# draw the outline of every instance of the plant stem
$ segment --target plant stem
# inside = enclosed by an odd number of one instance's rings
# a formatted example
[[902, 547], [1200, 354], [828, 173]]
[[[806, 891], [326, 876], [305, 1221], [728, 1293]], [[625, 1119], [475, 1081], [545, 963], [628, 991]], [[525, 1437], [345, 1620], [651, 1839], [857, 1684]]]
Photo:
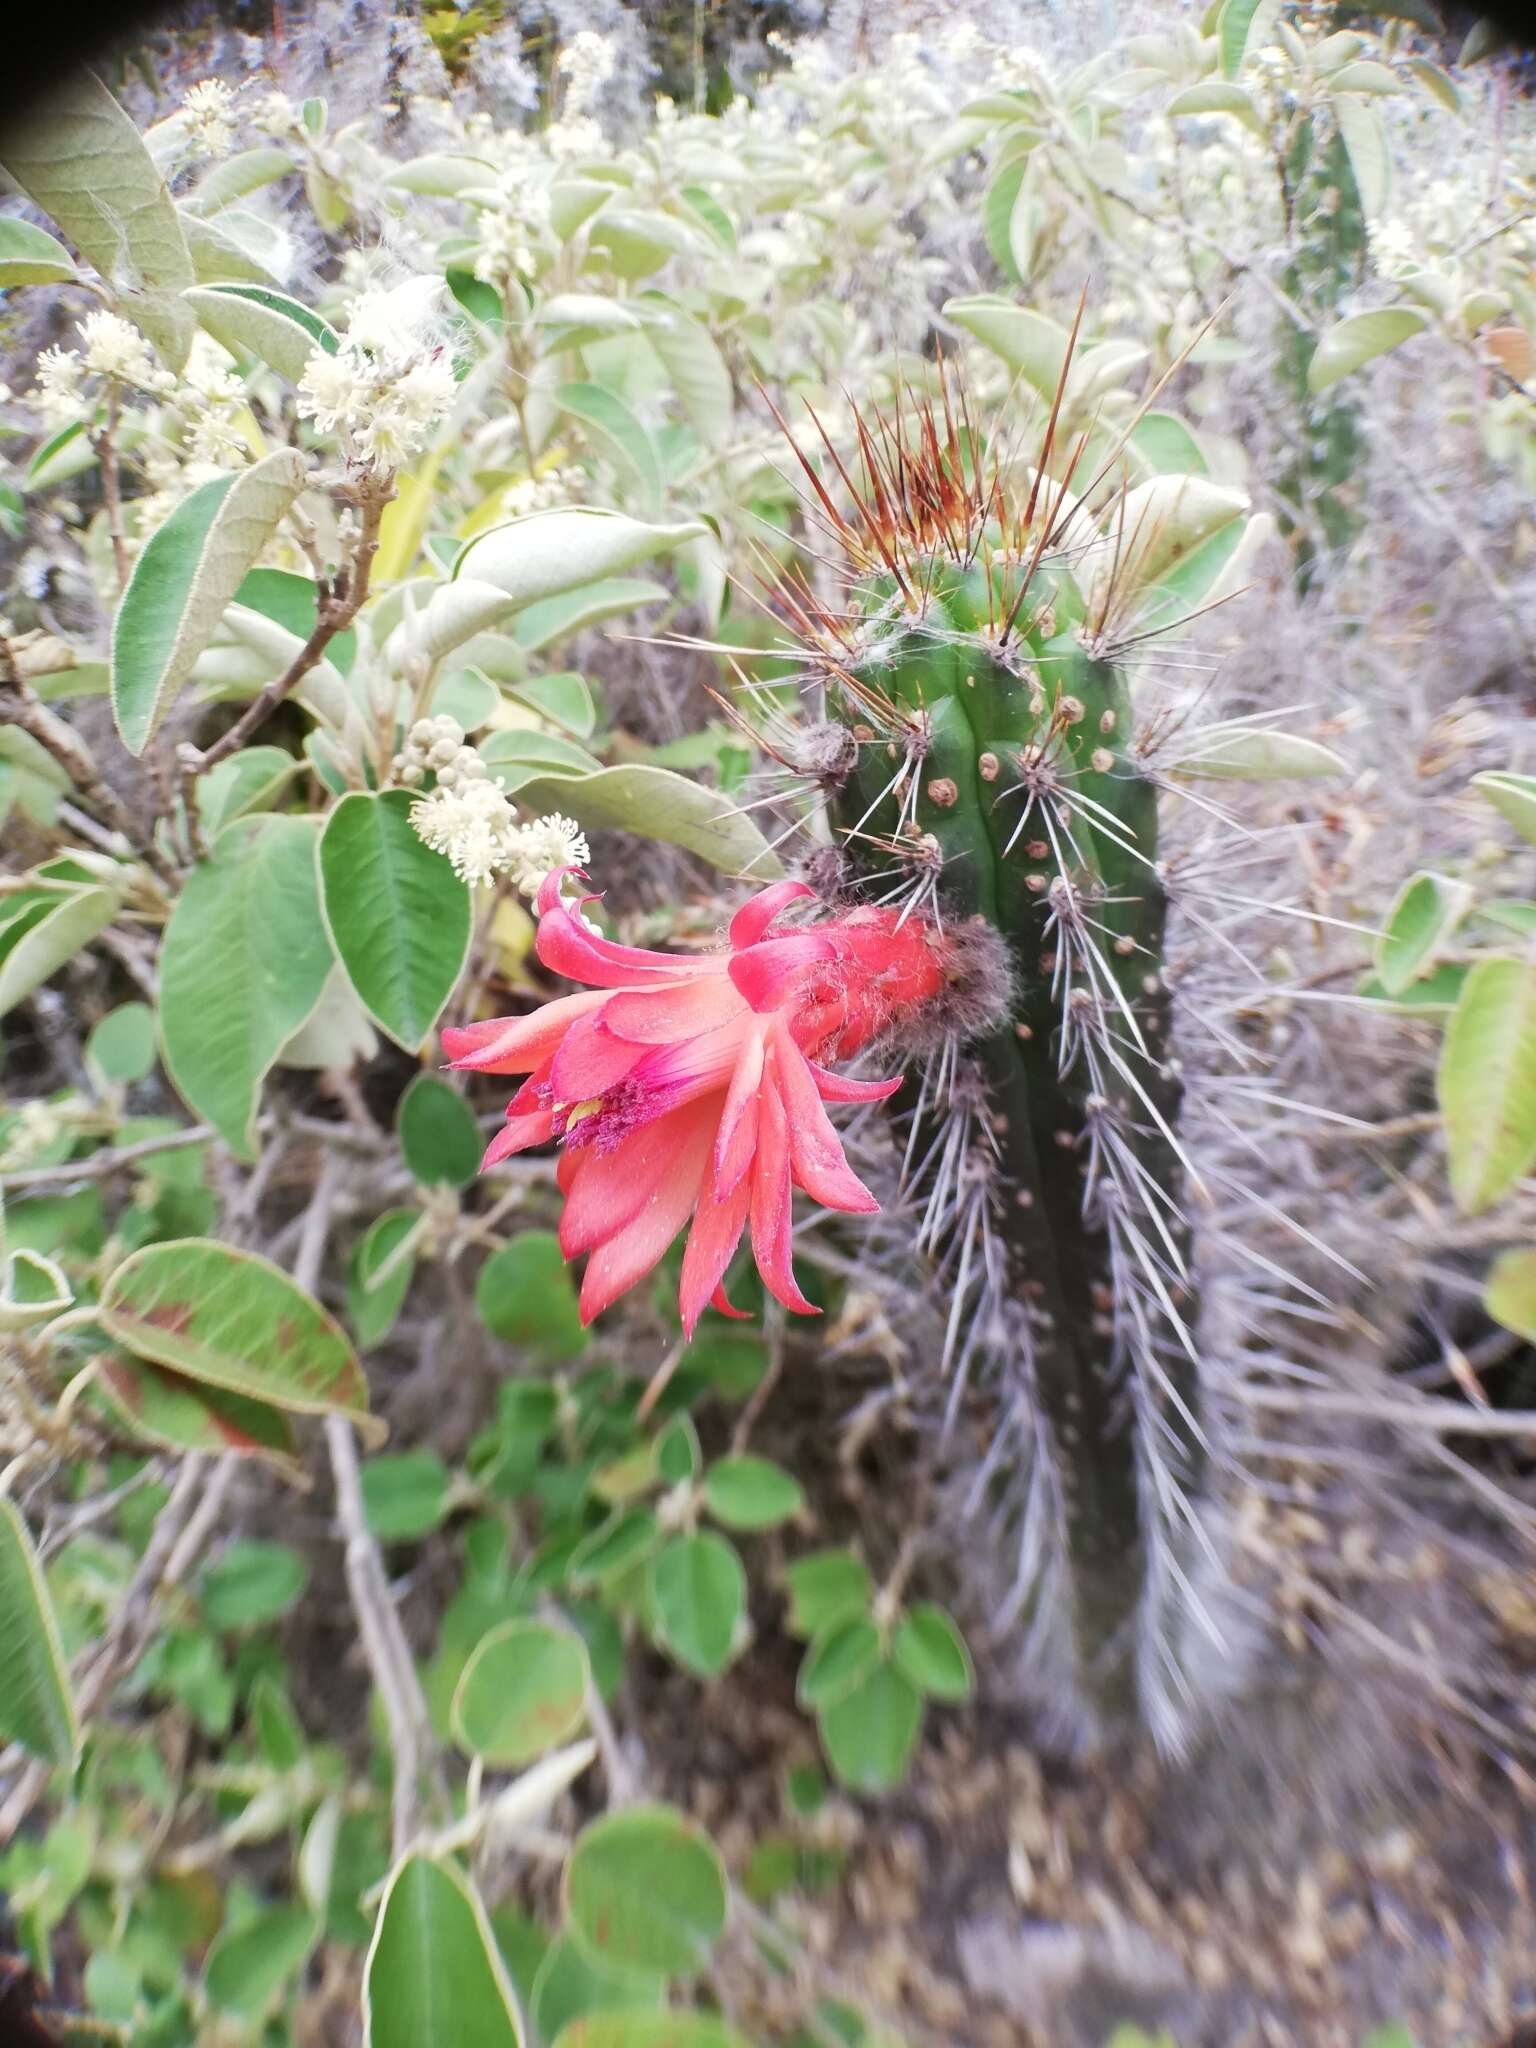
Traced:
[[322, 586], [316, 626], [287, 669], [257, 695], [232, 727], [200, 755], [187, 748], [182, 756], [189, 784], [213, 766], [239, 750], [321, 659], [333, 638], [348, 627], [367, 599], [384, 510], [395, 494], [395, 478], [367, 475], [358, 483], [357, 494], [363, 523], [350, 563], [342, 568], [329, 586]]

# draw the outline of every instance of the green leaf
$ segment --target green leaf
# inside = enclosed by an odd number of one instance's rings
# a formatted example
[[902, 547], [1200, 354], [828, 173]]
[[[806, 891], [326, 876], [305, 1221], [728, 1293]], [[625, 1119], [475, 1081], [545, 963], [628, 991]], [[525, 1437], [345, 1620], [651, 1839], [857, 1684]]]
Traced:
[[735, 1548], [717, 1535], [700, 1534], [672, 1539], [656, 1554], [651, 1567], [651, 1589], [659, 1641], [680, 1664], [701, 1677], [715, 1676], [730, 1663], [739, 1646], [744, 1624], [747, 1594], [745, 1573]]
[[202, 484], [184, 499], [149, 539], [133, 569], [114, 622], [111, 657], [111, 691], [115, 722], [128, 751], [141, 755], [214, 634], [225, 609], [305, 483], [304, 460], [292, 449], [280, 449], [246, 470]]
[[202, 1574], [200, 1588], [203, 1613], [210, 1626], [221, 1631], [260, 1626], [276, 1621], [289, 1611], [301, 1597], [308, 1580], [308, 1566], [300, 1553], [286, 1545], [243, 1539], [232, 1543]]
[[1234, 79], [1240, 71], [1249, 47], [1261, 47], [1279, 10], [1278, 0], [1224, 0], [1216, 26], [1221, 72], [1226, 79]]
[[1528, 1341], [1536, 1342], [1536, 1250], [1517, 1249], [1503, 1253], [1493, 1264], [1486, 1284], [1485, 1307], [1491, 1317]]
[[118, 1350], [102, 1354], [97, 1363], [97, 1388], [108, 1404], [132, 1433], [171, 1450], [262, 1457], [295, 1475], [299, 1469], [291, 1425], [284, 1413], [256, 1401], [179, 1375]]
[[1462, 1211], [1473, 1214], [1488, 1207], [1536, 1165], [1536, 961], [1499, 958], [1479, 962], [1469, 973], [1448, 1024], [1438, 1074], [1439, 1097], [1446, 1128], [1452, 1190]]
[[328, 1312], [269, 1260], [206, 1239], [190, 1238], [145, 1246], [113, 1269], [102, 1297], [99, 1319], [109, 1335], [136, 1353], [193, 1378], [296, 1412], [342, 1412], [365, 1417], [368, 1392], [364, 1376], [345, 1334]]
[[43, 1576], [26, 1528], [12, 1501], [0, 1495], [0, 1739], [18, 1743], [26, 1752], [51, 1765], [72, 1765], [79, 1747], [79, 1730], [58, 1628]]
[[0, 1261], [0, 1333], [15, 1331], [51, 1318], [69, 1307], [74, 1297], [65, 1273], [51, 1258], [27, 1248], [19, 1248]]
[[1527, 840], [1536, 845], [1536, 777], [1497, 771], [1490, 771], [1473, 776], [1471, 785]]
[[439, 1527], [447, 1515], [452, 1478], [442, 1459], [433, 1451], [425, 1449], [369, 1459], [361, 1467], [361, 1487], [368, 1528], [381, 1542], [411, 1541]]
[[[542, 717], [583, 739], [589, 737], [595, 728], [597, 715], [591, 691], [584, 677], [575, 672], [558, 672], [527, 679], [523, 683], [507, 684], [507, 694], [536, 711]], [[600, 765], [589, 758], [590, 767]]]
[[200, 286], [185, 293], [187, 304], [195, 311], [200, 325], [240, 361], [254, 357], [268, 364], [291, 383], [298, 384], [311, 355], [318, 349], [336, 355], [340, 345], [338, 334], [322, 318], [286, 294], [259, 284], [241, 282]]
[[73, 261], [64, 247], [44, 230], [28, 222], [7, 217], [0, 219], [0, 290], [22, 285], [69, 282], [78, 275]]
[[0, 1017], [61, 968], [111, 924], [120, 906], [121, 894], [115, 886], [74, 888], [45, 886], [0, 896]]
[[361, 1002], [381, 1029], [406, 1051], [415, 1051], [427, 1037], [453, 990], [468, 954], [472, 925], [470, 895], [445, 858], [425, 846], [410, 823], [411, 795], [406, 790], [380, 793], [350, 792], [335, 805], [320, 837], [319, 862], [324, 915], [334, 947]]
[[245, 748], [220, 762], [198, 779], [197, 800], [205, 835], [211, 840], [238, 818], [272, 809], [301, 764], [279, 746], [256, 746]]
[[191, 1108], [216, 1126], [239, 1159], [253, 1157], [255, 1116], [261, 1084], [281, 1050], [319, 1004], [332, 964], [315, 881], [315, 824], [308, 818], [273, 814], [238, 821], [221, 833], [208, 860], [195, 867], [173, 909], [160, 955], [160, 1017], [167, 1073]]
[[751, 818], [741, 814], [739, 799], [668, 769], [641, 763], [604, 768], [585, 776], [534, 777], [520, 785], [520, 801], [538, 811], [557, 811], [574, 817], [586, 829], [622, 829], [653, 841], [681, 846], [728, 875], [748, 873], [754, 881], [768, 882], [783, 873], [780, 862]]
[[1441, 965], [1423, 979], [1412, 983], [1397, 996], [1391, 996], [1375, 976], [1364, 977], [1356, 986], [1356, 999], [1370, 1004], [1388, 1014], [1444, 1017], [1452, 1011], [1459, 1000], [1470, 969], [1465, 963]]
[[541, 1363], [556, 1364], [579, 1355], [590, 1339], [580, 1320], [576, 1292], [554, 1233], [525, 1230], [492, 1254], [481, 1268], [475, 1284], [475, 1306], [487, 1329], [497, 1338], [524, 1347]]
[[672, 255], [695, 255], [701, 252], [700, 238], [682, 222], [659, 213], [610, 208], [595, 219], [588, 236], [590, 248], [606, 257], [608, 266], [620, 277], [632, 281], [658, 271]]
[[1154, 474], [1173, 474], [1208, 475], [1208, 464], [1196, 438], [1188, 426], [1174, 415], [1160, 412], [1147, 412], [1130, 432], [1130, 444]]
[[1343, 140], [1364, 212], [1369, 221], [1376, 222], [1384, 215], [1392, 188], [1392, 155], [1386, 125], [1378, 108], [1359, 98], [1340, 95], [1332, 100], [1332, 111]]
[[278, 282], [275, 272], [285, 266], [285, 251], [282, 236], [274, 223], [243, 208], [230, 208], [213, 223], [187, 213], [182, 216], [183, 229], [198, 283], [250, 282], [276, 289]]
[[868, 1613], [873, 1597], [873, 1585], [867, 1567], [853, 1552], [843, 1549], [825, 1549], [797, 1560], [785, 1568], [784, 1577], [790, 1593], [789, 1629], [802, 1639], [817, 1636], [838, 1621]]
[[611, 577], [590, 582], [577, 590], [530, 604], [518, 614], [512, 633], [519, 647], [532, 654], [603, 621], [648, 605], [669, 600], [672, 594], [665, 586], [642, 579]]
[[542, 2041], [553, 2041], [570, 2021], [588, 2014], [637, 2013], [662, 2007], [666, 2001], [665, 1979], [653, 1976], [626, 1977], [597, 1967], [581, 1945], [569, 1934], [561, 1934], [550, 1944], [536, 1972], [531, 1999], [532, 2015]]
[[881, 1662], [856, 1686], [823, 1711], [818, 1722], [829, 1763], [840, 1783], [858, 1793], [892, 1790], [902, 1782], [919, 1735], [923, 1712], [920, 1694], [891, 1663]]
[[804, 1505], [803, 1489], [790, 1473], [769, 1461], [751, 1455], [720, 1459], [709, 1468], [704, 1481], [705, 1500], [712, 1516], [727, 1527], [744, 1531], [772, 1528], [792, 1519]]
[[661, 2014], [633, 2013], [597, 2013], [573, 2021], [557, 2037], [553, 2048], [751, 2048], [741, 2034], [713, 2016], [673, 2012]]
[[654, 1512], [646, 1508], [637, 1508], [618, 1513], [581, 1540], [570, 1553], [568, 1575], [573, 1584], [599, 1583], [629, 1570], [653, 1551], [659, 1539], [659, 1526]]
[[148, 1003], [133, 1001], [118, 1005], [99, 1020], [86, 1040], [85, 1055], [97, 1073], [108, 1082], [126, 1084], [143, 1080], [152, 1070], [158, 1057], [154, 1013]]
[[462, 1094], [448, 1082], [430, 1073], [417, 1074], [402, 1096], [396, 1115], [396, 1129], [406, 1164], [415, 1179], [423, 1185], [462, 1188], [478, 1175], [484, 1146], [474, 1112]]
[[500, 785], [508, 792], [519, 792], [529, 781], [550, 780], [556, 775], [577, 777], [598, 772], [602, 765], [586, 749], [560, 735], [523, 728], [509, 728], [489, 734], [478, 750]]
[[996, 294], [948, 300], [943, 309], [944, 315], [995, 352], [1044, 400], [1053, 399], [1067, 359], [1068, 331], [1057, 322]]
[[622, 400], [604, 387], [587, 381], [561, 384], [555, 394], [555, 402], [562, 412], [580, 422], [587, 439], [622, 477], [637, 487], [645, 511], [653, 512], [658, 508], [662, 489], [660, 461], [650, 435]]
[[261, 2019], [306, 1961], [320, 1933], [319, 1923], [309, 1911], [296, 1906], [283, 1906], [265, 1910], [218, 1939], [208, 1956], [203, 1983], [210, 2005], [250, 2022]]
[[722, 444], [732, 424], [735, 400], [730, 371], [717, 343], [705, 327], [669, 301], [658, 296], [638, 301], [637, 308], [644, 318], [646, 338], [660, 360], [687, 419], [692, 425], [703, 448], [712, 450]]
[[[394, 1208], [376, 1218], [354, 1248], [349, 1264], [347, 1287], [347, 1311], [361, 1347], [366, 1350], [386, 1337], [403, 1305], [414, 1271], [414, 1244], [420, 1238], [421, 1211], [408, 1208]], [[409, 1239], [413, 1249], [401, 1250]]]
[[286, 151], [267, 145], [242, 151], [213, 165], [182, 203], [184, 211], [203, 218], [220, 211], [235, 201], [292, 173], [296, 169], [293, 159]]
[[1310, 362], [1307, 379], [1309, 391], [1318, 393], [1426, 329], [1426, 315], [1410, 307], [1395, 307], [1348, 316], [1326, 332], [1319, 341]]
[[[301, 644], [309, 639], [319, 619], [319, 593], [314, 578], [289, 571], [260, 566], [249, 571], [236, 593], [235, 602], [282, 625]], [[325, 659], [343, 675], [351, 673], [356, 651], [356, 630], [350, 628], [335, 634], [327, 646]], [[250, 749], [246, 752], [270, 752], [274, 749]]]
[[121, 309], [140, 326], [172, 369], [180, 369], [186, 359], [193, 323], [177, 296], [194, 283], [193, 266], [177, 209], [134, 121], [94, 74], [82, 71], [62, 90], [52, 93], [22, 120], [11, 122], [0, 145], [0, 163], [26, 195], [54, 220], [100, 275], [120, 287]]
[[1440, 954], [1472, 904], [1474, 891], [1466, 884], [1425, 870], [1405, 883], [1390, 911], [1376, 953], [1377, 978], [1388, 994], [1397, 995], [1437, 964]]
[[391, 1874], [364, 1968], [364, 2048], [524, 2048], [515, 1998], [479, 1896], [455, 1865], [419, 1854], [408, 1856]]
[[1257, 134], [1265, 133], [1264, 119], [1251, 95], [1241, 87], [1226, 80], [1207, 79], [1183, 89], [1170, 100], [1165, 110], [1169, 118], [1223, 113], [1232, 115]]
[[833, 1623], [813, 1640], [802, 1663], [797, 1680], [797, 1701], [806, 1708], [822, 1709], [832, 1705], [864, 1680], [880, 1660], [882, 1644], [879, 1630], [867, 1614], [855, 1614]]
[[1348, 772], [1348, 764], [1338, 753], [1316, 741], [1269, 727], [1251, 726], [1236, 722], [1214, 724], [1191, 736], [1188, 749], [1169, 762], [1166, 772], [1187, 779], [1248, 780], [1321, 779]]
[[629, 1977], [694, 1975], [706, 1966], [725, 1924], [727, 1905], [726, 1877], [718, 1855], [702, 1831], [682, 1814], [664, 1806], [633, 1807], [604, 1816], [584, 1829], [574, 1845], [565, 1873], [565, 1902], [572, 1932], [591, 1958], [604, 1968]]
[[536, 1620], [514, 1620], [499, 1626], [482, 1639], [466, 1666], [454, 1696], [452, 1711], [453, 1736], [462, 1749], [498, 1769], [521, 1768], [568, 1740], [583, 1724], [591, 1675], [586, 1645], [575, 1632]]
[[891, 1646], [894, 1664], [922, 1694], [948, 1702], [964, 1702], [974, 1691], [974, 1672], [967, 1646], [949, 1615], [935, 1603], [918, 1603], [907, 1611], [897, 1627]]

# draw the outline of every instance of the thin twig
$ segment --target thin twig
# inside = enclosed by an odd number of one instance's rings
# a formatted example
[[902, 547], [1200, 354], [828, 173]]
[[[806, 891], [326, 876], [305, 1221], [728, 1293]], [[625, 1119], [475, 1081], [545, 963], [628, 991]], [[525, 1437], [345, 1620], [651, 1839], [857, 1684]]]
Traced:
[[367, 477], [357, 487], [363, 522], [350, 566], [341, 570], [329, 588], [323, 588], [315, 627], [286, 670], [255, 697], [233, 726], [204, 751], [184, 747], [180, 756], [188, 783], [238, 750], [319, 662], [331, 641], [351, 624], [368, 595], [384, 509], [396, 493], [392, 478]]

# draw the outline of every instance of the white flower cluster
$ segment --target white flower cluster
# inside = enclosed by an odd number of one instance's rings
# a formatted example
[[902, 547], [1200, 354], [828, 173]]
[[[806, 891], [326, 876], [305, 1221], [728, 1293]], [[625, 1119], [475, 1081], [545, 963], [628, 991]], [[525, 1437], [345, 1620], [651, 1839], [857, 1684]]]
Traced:
[[563, 82], [562, 117], [568, 120], [589, 113], [602, 89], [612, 77], [616, 66], [616, 54], [611, 40], [599, 32], [584, 29], [578, 32], [561, 52], [557, 61], [557, 70]]
[[590, 857], [587, 842], [576, 822], [555, 813], [520, 825], [510, 803], [473, 747], [466, 744], [462, 727], [447, 714], [415, 723], [393, 768], [398, 781], [406, 787], [419, 787], [430, 771], [437, 785], [411, 807], [411, 824], [426, 845], [448, 858], [458, 876], [472, 886], [484, 885], [498, 874], [507, 874], [521, 892], [532, 898], [548, 874], [559, 868], [584, 865]]
[[497, 182], [494, 202], [482, 210], [479, 223], [480, 247], [474, 267], [476, 277], [503, 290], [514, 277], [533, 277], [538, 267], [538, 240], [550, 221], [550, 197], [546, 186], [529, 166], [520, 164], [504, 172]]
[[508, 519], [570, 503], [585, 483], [584, 473], [572, 466], [564, 466], [520, 481], [507, 488], [502, 497], [502, 511]]
[[223, 80], [210, 78], [195, 84], [185, 95], [183, 106], [184, 122], [189, 141], [202, 153], [212, 158], [227, 154], [234, 140], [233, 108], [235, 93]]
[[431, 337], [440, 283], [421, 277], [391, 290], [365, 293], [355, 304], [340, 346], [334, 354], [320, 347], [311, 354], [299, 381], [297, 407], [323, 432], [339, 433], [352, 460], [366, 467], [392, 471], [424, 445], [432, 429], [452, 405], [457, 387], [444, 346]]
[[148, 344], [138, 330], [114, 313], [100, 309], [86, 315], [76, 326], [83, 347], [80, 352], [55, 346], [44, 350], [38, 359], [32, 398], [49, 423], [61, 427], [77, 419], [94, 394], [86, 387], [88, 378], [99, 378], [159, 396], [174, 388], [174, 379], [156, 366]]

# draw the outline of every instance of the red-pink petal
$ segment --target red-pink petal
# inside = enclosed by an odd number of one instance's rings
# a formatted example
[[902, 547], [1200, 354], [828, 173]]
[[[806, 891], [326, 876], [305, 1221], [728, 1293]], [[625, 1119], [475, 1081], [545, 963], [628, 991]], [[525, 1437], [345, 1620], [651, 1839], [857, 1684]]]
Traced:
[[793, 1311], [812, 1314], [820, 1313], [800, 1292], [794, 1278], [792, 1264], [792, 1203], [787, 1120], [769, 1067], [759, 1097], [758, 1141], [752, 1185], [750, 1213], [753, 1256], [766, 1285], [776, 1298]]
[[552, 1116], [545, 1111], [512, 1120], [505, 1124], [492, 1140], [484, 1156], [480, 1171], [487, 1171], [504, 1159], [531, 1146], [549, 1141], [552, 1136]]
[[865, 1102], [887, 1099], [899, 1090], [905, 1077], [900, 1075], [888, 1080], [879, 1082], [863, 1081], [839, 1075], [806, 1058], [805, 1062], [823, 1100], [830, 1102]]
[[612, 1036], [605, 1027], [606, 1008], [579, 1020], [566, 1035], [552, 1061], [549, 1077], [556, 1101], [571, 1104], [598, 1098], [622, 1081], [645, 1056], [644, 1048]]
[[573, 1163], [565, 1186], [566, 1202], [559, 1226], [560, 1245], [566, 1258], [574, 1258], [618, 1234], [667, 1180], [690, 1122], [690, 1111], [671, 1113], [630, 1133], [611, 1151], [602, 1152], [589, 1145], [567, 1150], [563, 1157]]
[[729, 941], [732, 948], [739, 950], [757, 943], [772, 923], [795, 901], [815, 898], [815, 890], [804, 881], [788, 880], [766, 887], [737, 911], [729, 927]]
[[706, 1173], [702, 1182], [682, 1266], [679, 1300], [685, 1334], [691, 1338], [705, 1307], [720, 1290], [725, 1272], [737, 1248], [747, 1218], [751, 1193], [750, 1184], [745, 1180], [722, 1199], [715, 1198]]
[[747, 1004], [726, 975], [724, 955], [708, 956], [716, 964], [709, 972], [699, 963], [700, 971], [686, 980], [642, 990], [623, 990], [608, 996], [603, 1014], [604, 1027], [615, 1036], [643, 1044], [664, 1043], [698, 1034], [747, 1011]]
[[715, 1142], [714, 1161], [714, 1185], [716, 1193], [723, 1196], [744, 1179], [751, 1165], [757, 1138], [759, 1111], [758, 1095], [763, 1076], [764, 1046], [761, 1031], [753, 1031], [744, 1038], [725, 1098]]
[[619, 945], [588, 929], [570, 909], [559, 903], [541, 915], [536, 944], [539, 960], [551, 971], [598, 988], [630, 988], [685, 979], [699, 972], [697, 963], [687, 958]]
[[730, 957], [729, 968], [730, 978], [754, 1011], [769, 1012], [783, 1005], [811, 970], [837, 956], [835, 947], [825, 934], [811, 928], [768, 939]]
[[839, 1138], [828, 1117], [808, 1065], [785, 1033], [775, 1047], [775, 1066], [786, 1113], [793, 1175], [798, 1185], [824, 1206], [851, 1213], [877, 1213], [880, 1204], [849, 1167]]
[[546, 1003], [539, 1009], [524, 1016], [484, 1020], [462, 1027], [445, 1027], [441, 1034], [443, 1048], [455, 1068], [498, 1073], [532, 1072], [550, 1057], [571, 1025], [581, 1016], [607, 999], [602, 991], [586, 991]]
[[623, 1228], [596, 1249], [588, 1261], [580, 1296], [580, 1315], [588, 1323], [658, 1263], [686, 1221], [697, 1197], [707, 1162], [713, 1124], [710, 1106], [695, 1104], [684, 1119], [686, 1127], [676, 1144], [667, 1178], [651, 1191], [644, 1205]]

